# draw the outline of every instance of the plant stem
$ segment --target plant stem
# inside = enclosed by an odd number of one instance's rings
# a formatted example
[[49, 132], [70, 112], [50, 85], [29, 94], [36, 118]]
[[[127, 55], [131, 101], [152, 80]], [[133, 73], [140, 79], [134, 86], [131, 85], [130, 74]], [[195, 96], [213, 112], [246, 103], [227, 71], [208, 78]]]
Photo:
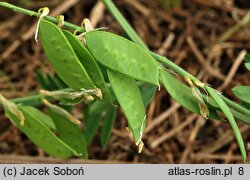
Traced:
[[222, 99], [224, 100], [227, 105], [233, 108], [239, 112], [246, 115], [250, 117], [250, 111], [244, 107], [239, 105], [239, 104], [236, 103], [226, 97], [221, 95]]
[[21, 13], [24, 14], [31, 16], [35, 16], [38, 17], [41, 15], [37, 12], [28, 10], [14, 5], [10, 4], [6, 2], [0, 2], [0, 6], [2, 6], [13, 10]]
[[[175, 64], [171, 61], [166, 58], [159, 55], [153, 52], [150, 52], [153, 57], [160, 62], [169, 68], [173, 70], [178, 74], [185, 78], [185, 77], [189, 77], [192, 81], [200, 81], [197, 78], [188, 73], [183, 69]], [[226, 102], [226, 104], [233, 108], [234, 108], [240, 112], [249, 116], [250, 116], [250, 111], [236, 103], [226, 97], [225, 97], [221, 95], [222, 99]], [[206, 84], [205, 86], [207, 86]]]
[[162, 56], [150, 51], [150, 54], [159, 62], [163, 64], [167, 67], [171, 69], [175, 72], [180, 75], [184, 78], [188, 77], [193, 81], [200, 81], [192, 75], [190, 74], [180, 67], [165, 57]]
[[38, 106], [42, 104], [41, 99], [40, 100], [41, 96], [39, 95], [33, 95], [35, 96], [31, 96], [20, 98], [12, 99], [11, 101], [17, 104], [19, 104], [31, 106]]
[[[2, 6], [13, 10], [17, 12], [31, 16], [41, 17], [40, 16], [41, 14], [37, 12], [26, 9], [10, 4], [6, 2], [0, 2], [0, 6]], [[73, 30], [80, 32], [84, 32], [85, 30], [81, 27], [78, 26], [65, 21], [64, 23], [64, 27], [66, 27]], [[50, 16], [46, 16], [43, 18], [56, 24], [60, 23], [58, 22], [60, 21], [56, 18]]]
[[[42, 104], [41, 97], [40, 95], [33, 95], [35, 96], [31, 96], [20, 98], [12, 99], [11, 101], [17, 104], [20, 104], [28, 106], [38, 106]], [[244, 115], [244, 113], [242, 115], [241, 111], [236, 111], [233, 109], [231, 109], [232, 114], [239, 120], [242, 122], [246, 124], [250, 124], [250, 115], [245, 115], [245, 114], [249, 114], [249, 111], [247, 111]], [[49, 97], [46, 97], [46, 99], [52, 101], [53, 99]], [[245, 113], [245, 109], [243, 107], [243, 113], [244, 111]], [[241, 110], [242, 107], [240, 106], [239, 106]], [[0, 105], [1, 107], [1, 102]], [[207, 103], [209, 103], [208, 101]]]
[[[126, 32], [133, 41], [137, 43], [141, 46], [145, 48], [146, 46], [137, 35], [132, 28], [123, 17], [120, 13], [116, 8], [111, 0], [103, 0], [108, 9], [113, 11], [112, 15], [113, 14], [117, 20], [123, 19], [123, 21], [117, 21], [121, 24], [123, 24], [123, 26], [122, 26]], [[159, 62], [163, 64], [167, 67], [171, 69], [178, 74], [185, 78], [189, 77], [192, 81], [199, 81], [197, 78], [190, 74], [180, 67], [175, 64], [167, 58], [150, 51], [149, 51], [152, 56]], [[13, 10], [30, 16], [34, 16], [39, 17], [41, 13], [39, 13], [22, 8], [19, 7], [5, 2], [0, 2], [0, 5]], [[30, 96], [30, 97], [14, 99], [13, 102], [26, 104], [33, 105], [31, 104], [37, 105], [41, 104], [39, 95], [35, 95], [37, 96]], [[248, 116], [250, 116], [250, 111], [247, 109], [234, 102], [223, 96], [222, 95], [223, 100], [232, 108], [237, 111]], [[64, 22], [64, 26], [70, 29], [79, 31], [80, 32], [84, 32], [83, 28], [73, 24], [66, 22]], [[55, 18], [50, 16], [44, 16], [45, 19], [54, 23], [58, 23], [58, 19]], [[116, 16], [118, 11], [120, 15], [118, 19], [117, 18]], [[116, 9], [116, 13], [114, 13], [115, 8]]]

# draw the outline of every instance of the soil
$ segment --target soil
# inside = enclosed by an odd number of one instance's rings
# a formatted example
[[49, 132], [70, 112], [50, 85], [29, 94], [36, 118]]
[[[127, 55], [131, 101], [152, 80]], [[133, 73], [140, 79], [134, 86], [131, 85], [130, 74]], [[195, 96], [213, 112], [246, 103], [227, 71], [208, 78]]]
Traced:
[[[250, 21], [241, 26], [241, 20], [249, 15], [250, 2], [246, 0], [183, 0], [176, 5], [170, 5], [162, 0], [153, 1], [149, 0], [114, 0], [115, 3], [151, 50], [167, 57], [204, 82], [209, 84], [220, 91], [229, 98], [237, 102], [240, 102], [232, 93], [231, 89], [238, 85], [250, 85], [250, 75], [244, 66], [244, 55], [250, 51]], [[235, 139], [229, 124], [225, 121], [207, 120], [179, 106], [162, 87], [148, 107], [148, 122], [146, 132], [143, 138], [145, 147], [142, 153], [138, 154], [137, 149], [130, 135], [126, 130], [126, 121], [122, 112], [118, 113], [109, 144], [105, 149], [101, 148], [99, 133], [89, 147], [90, 161], [72, 159], [65, 161], [53, 159], [37, 147], [6, 118], [2, 108], [0, 108], [0, 163], [22, 162], [31, 163], [37, 162], [78, 163], [84, 162], [89, 163], [242, 163], [241, 156]], [[0, 93], [9, 98], [23, 97], [37, 93], [41, 87], [36, 78], [35, 70], [40, 69], [45, 73], [54, 73], [53, 69], [49, 66], [41, 46], [34, 41], [34, 33], [37, 21], [36, 17], [31, 17], [14, 12], [4, 8], [0, 7]], [[63, 13], [66, 21], [79, 25], [83, 19], [89, 17], [95, 27], [108, 27], [108, 31], [123, 35], [123, 30], [102, 5], [94, 0], [53, 0], [45, 1], [39, 0], [33, 1], [28, 0], [24, 1], [8, 1], [25, 8], [37, 11], [41, 7], [48, 6], [51, 10], [51, 15], [55, 16]], [[250, 139], [249, 126], [238, 122], [249, 154], [250, 148]], [[74, 115], [81, 117], [82, 112], [81, 108], [75, 108]]]

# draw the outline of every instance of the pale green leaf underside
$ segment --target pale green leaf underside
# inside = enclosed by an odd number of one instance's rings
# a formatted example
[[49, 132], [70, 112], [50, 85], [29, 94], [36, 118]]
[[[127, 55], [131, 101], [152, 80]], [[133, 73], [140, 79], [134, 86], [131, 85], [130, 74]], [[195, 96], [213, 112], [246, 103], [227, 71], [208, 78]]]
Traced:
[[158, 85], [159, 68], [157, 63], [151, 55], [147, 51], [136, 44], [120, 36], [116, 35], [112, 33], [100, 31], [91, 31], [85, 34], [85, 38], [86, 36], [87, 47], [92, 54], [98, 62], [109, 68], [113, 70], [127, 75], [135, 79], [156, 85]]
[[[134, 79], [132, 79], [120, 73], [118, 73], [108, 70], [108, 76], [112, 87], [118, 101], [128, 121], [128, 123], [129, 127], [133, 134], [134, 138], [136, 142], [140, 139], [140, 133], [142, 125], [146, 116], [145, 109], [141, 94], [139, 89]], [[143, 125], [143, 130], [145, 126], [146, 125]]]

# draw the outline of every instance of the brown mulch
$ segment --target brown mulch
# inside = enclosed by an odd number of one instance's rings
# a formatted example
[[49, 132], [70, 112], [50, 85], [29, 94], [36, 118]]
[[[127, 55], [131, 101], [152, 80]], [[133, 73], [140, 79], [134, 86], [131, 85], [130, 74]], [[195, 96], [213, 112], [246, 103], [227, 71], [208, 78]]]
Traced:
[[[167, 57], [204, 82], [208, 83], [222, 92], [226, 96], [237, 101], [230, 90], [237, 85], [250, 85], [250, 77], [242, 62], [245, 54], [250, 51], [250, 22], [241, 25], [243, 19], [249, 16], [250, 4], [248, 0], [191, 0], [187, 1], [183, 0], [181, 5], [169, 8], [163, 5], [163, 0], [154, 1], [148, 0], [115, 0], [116, 4], [147, 45], [154, 51]], [[161, 88], [148, 108], [148, 122], [144, 137], [145, 149], [140, 155], [126, 129], [126, 122], [122, 112], [118, 114], [115, 127], [112, 131], [110, 142], [106, 149], [101, 148], [98, 135], [89, 147], [90, 160], [95, 163], [210, 163], [242, 163], [241, 158], [235, 138], [228, 123], [210, 120], [206, 120], [201, 117], [190, 112], [174, 102], [165, 90]], [[54, 72], [47, 63], [46, 58], [40, 44], [36, 45], [34, 38], [34, 33], [37, 19], [16, 13], [0, 7], [0, 93], [9, 98], [23, 97], [32, 94], [36, 94], [41, 87], [36, 80], [35, 69], [41, 68], [43, 72]], [[120, 27], [112, 17], [105, 9], [102, 4], [92, 0], [66, 0], [62, 3], [58, 0], [43, 1], [39, 0], [35, 2], [31, 1], [20, 2], [9, 1], [26, 8], [36, 10], [47, 5], [51, 10], [50, 14], [54, 16], [64, 14], [67, 21], [80, 25], [83, 18], [89, 17], [96, 27], [108, 27], [110, 31], [120, 34], [124, 33]], [[76, 162], [76, 160], [68, 161], [48, 160], [47, 155], [35, 146], [16, 128], [4, 117], [2, 108], [0, 111], [0, 162], [7, 162], [9, 156], [9, 162], [41, 162]], [[239, 123], [246, 145], [248, 153], [250, 150], [250, 139], [249, 126]]]

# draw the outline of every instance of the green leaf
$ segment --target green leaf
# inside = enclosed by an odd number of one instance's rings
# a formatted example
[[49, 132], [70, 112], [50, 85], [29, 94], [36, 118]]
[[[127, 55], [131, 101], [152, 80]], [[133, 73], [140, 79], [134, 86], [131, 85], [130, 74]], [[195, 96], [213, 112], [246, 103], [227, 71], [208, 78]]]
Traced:
[[83, 66], [81, 64], [79, 60], [72, 47], [60, 28], [54, 24], [50, 22], [45, 20], [41, 20], [40, 23], [39, 30], [41, 38], [42, 45], [50, 63], [53, 67], [62, 80], [70, 87], [77, 90], [84, 88], [87, 89], [91, 89], [95, 88], [95, 87]]
[[250, 71], [250, 63], [245, 63], [245, 67]]
[[35, 144], [49, 154], [54, 157], [65, 159], [70, 157], [70, 156], [74, 155], [78, 156], [78, 154], [72, 149], [52, 133], [47, 126], [43, 123], [42, 124], [43, 119], [39, 119], [41, 118], [39, 117], [34, 118], [29, 112], [23, 111], [21, 110], [25, 118], [25, 122], [23, 126], [21, 125], [17, 116], [13, 114], [9, 111], [6, 111], [6, 114], [17, 127]]
[[39, 83], [42, 87], [43, 88], [47, 90], [52, 90], [52, 88], [51, 88], [47, 78], [46, 77], [41, 71], [39, 68], [37, 71], [36, 69], [36, 76]]
[[109, 32], [97, 31], [90, 31], [85, 34], [86, 42], [88, 49], [98, 62], [102, 64], [108, 68], [114, 71], [122, 73], [131, 77], [132, 78], [149, 83], [155, 85], [159, 85], [158, 79], [159, 73], [159, 68], [157, 63], [154, 58], [150, 55], [148, 51], [142, 48], [136, 44], [122, 37]]
[[249, 63], [250, 63], [250, 54], [246, 54], [245, 59], [246, 62]]
[[[195, 114], [200, 114], [200, 109], [198, 103], [199, 103], [195, 96], [193, 94], [191, 88], [182, 83], [178, 80], [172, 75], [168, 72], [163, 70], [160, 70], [160, 73], [161, 79], [166, 89], [173, 99], [174, 99], [181, 105], [192, 112], [197, 113]], [[216, 112], [216, 109], [211, 106], [209, 106], [207, 105], [209, 110], [209, 114], [208, 118], [219, 120], [220, 119]]]
[[54, 76], [50, 74], [46, 74], [42, 73], [40, 69], [38, 69], [37, 71], [36, 69], [36, 74], [38, 82], [39, 82], [43, 89], [50, 90], [50, 91], [53, 90], [63, 89], [68, 87], [60, 78], [59, 76], [55, 75]]
[[55, 90], [59, 89], [57, 85], [54, 81], [53, 76], [51, 74], [47, 74], [47, 77], [46, 77], [48, 84], [49, 85], [51, 90]]
[[78, 58], [83, 66], [87, 72], [89, 76], [93, 82], [97, 87], [101, 89], [103, 95], [103, 99], [106, 101], [109, 101], [112, 105], [112, 100], [111, 96], [107, 87], [103, 76], [101, 71], [94, 58], [91, 54], [86, 47], [84, 47], [80, 41], [75, 37], [75, 35], [68, 31], [64, 30], [64, 34], [67, 38], [74, 50]]
[[236, 86], [238, 87], [234, 87], [232, 90], [235, 96], [236, 96], [240, 99], [245, 102], [250, 103], [250, 86]]
[[250, 110], [250, 103], [249, 103], [242, 101], [241, 104], [241, 106], [245, 107], [246, 109]]
[[102, 147], [105, 147], [107, 144], [110, 138], [112, 128], [114, 124], [116, 116], [116, 108], [114, 107], [110, 107], [108, 111], [107, 111], [104, 119], [102, 128], [101, 129], [101, 143]]
[[57, 81], [58, 84], [61, 89], [68, 88], [69, 88], [68, 85], [66, 85], [62, 79], [57, 75], [59, 74], [56, 74], [52, 77], [54, 77], [55, 81]]
[[14, 103], [21, 105], [36, 106], [38, 106], [42, 104], [40, 97], [42, 96], [38, 95], [35, 95], [33, 96], [24, 97], [20, 98], [12, 99], [11, 101]]
[[140, 90], [144, 104], [145, 107], [147, 107], [152, 100], [157, 90], [157, 87], [150, 85], [147, 84], [142, 86], [141, 85]]
[[[143, 48], [147, 50], [148, 50], [148, 48], [147, 46], [142, 40], [131, 26], [128, 21], [127, 21], [119, 10], [114, 3], [110, 0], [103, 0], [103, 2], [109, 11], [117, 21], [123, 29], [128, 37], [134, 42]], [[146, 108], [149, 103], [150, 103], [155, 93], [156, 89], [156, 87], [152, 86], [150, 88], [149, 86], [145, 92], [142, 92], [142, 95], [144, 102]], [[151, 99], [150, 97], [151, 94]]]
[[46, 114], [31, 106], [20, 106], [19, 108], [23, 111], [29, 114], [35, 119], [39, 120], [43, 120], [40, 122], [42, 123], [52, 130], [56, 130], [55, 124], [54, 123], [52, 119]]
[[88, 114], [86, 118], [85, 116], [85, 121], [84, 136], [86, 140], [87, 144], [90, 144], [92, 141], [97, 132], [102, 116], [102, 113], [90, 113], [92, 114]]
[[246, 162], [246, 152], [243, 139], [241, 135], [241, 133], [230, 110], [225, 102], [222, 100], [221, 95], [218, 94], [215, 90], [208, 86], [205, 87], [205, 88], [209, 94], [214, 100], [218, 105], [224, 114], [227, 118], [232, 128], [239, 146], [240, 152], [241, 150], [242, 157], [244, 162]]
[[111, 104], [109, 102], [105, 101], [96, 101], [91, 105], [89, 106], [87, 110], [84, 111], [84, 134], [87, 144], [90, 144], [92, 141], [97, 132], [100, 122], [102, 118], [102, 114], [109, 108]]
[[63, 83], [61, 82], [63, 81], [58, 80], [59, 76], [57, 79], [57, 77], [50, 74], [47, 74], [47, 78], [49, 82], [50, 85], [54, 87], [53, 90], [55, 90], [62, 89], [68, 87]]
[[144, 105], [140, 91], [134, 79], [129, 78], [129, 77], [122, 74], [111, 71], [108, 70], [108, 76], [112, 87], [118, 101], [128, 121], [128, 123], [129, 127], [133, 134], [135, 141], [136, 142], [140, 141], [142, 133], [144, 130], [146, 123], [144, 123], [145, 121], [146, 114]]
[[65, 110], [55, 105], [50, 104], [46, 104], [47, 106], [48, 112], [52, 118], [56, 126], [59, 136], [60, 139], [73, 149], [79, 154], [80, 154], [82, 158], [86, 159], [88, 158], [88, 154], [86, 142], [78, 123], [77, 120], [71, 121], [74, 117]]
[[92, 104], [91, 104], [89, 108], [89, 113], [91, 114], [95, 114], [93, 113], [97, 114], [102, 113], [104, 109], [105, 111], [106, 107], [107, 107], [111, 106], [106, 102], [102, 101], [98, 101], [98, 100], [96, 101]]
[[241, 121], [242, 122], [246, 124], [250, 125], [250, 117], [236, 111], [232, 109], [230, 109], [234, 117]]

